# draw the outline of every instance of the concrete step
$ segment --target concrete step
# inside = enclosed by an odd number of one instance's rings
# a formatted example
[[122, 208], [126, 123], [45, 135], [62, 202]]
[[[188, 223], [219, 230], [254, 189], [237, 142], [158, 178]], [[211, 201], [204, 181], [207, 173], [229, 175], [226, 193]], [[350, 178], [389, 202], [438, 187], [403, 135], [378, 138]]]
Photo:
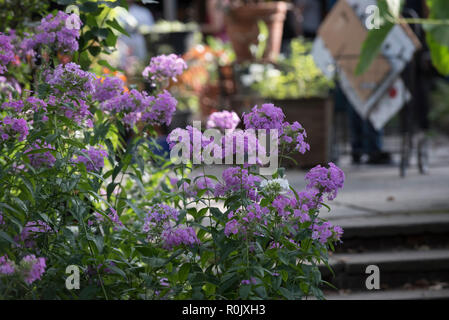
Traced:
[[343, 239], [343, 244], [337, 246], [337, 252], [361, 252], [382, 250], [389, 249], [412, 248], [416, 249], [424, 246], [436, 248], [449, 248], [449, 213], [420, 213], [406, 214], [402, 213], [394, 214], [378, 214], [373, 216], [355, 217], [348, 219], [336, 219], [331, 221], [343, 227], [344, 231]]
[[434, 290], [430, 289], [417, 289], [413, 290], [377, 290], [361, 292], [341, 293], [340, 294], [330, 293], [326, 295], [326, 300], [449, 300], [449, 289]]
[[349, 253], [333, 254], [329, 260], [329, 264], [335, 273], [335, 278], [325, 266], [320, 267], [323, 279], [330, 282], [339, 289], [345, 289], [366, 290], [365, 282], [369, 274], [366, 274], [366, 268], [370, 265], [375, 265], [379, 267], [380, 273], [380, 284], [381, 288], [396, 288], [408, 283], [425, 282], [429, 283], [436, 282], [449, 282], [449, 249], [434, 249], [430, 250], [413, 250], [357, 253], [351, 254]]

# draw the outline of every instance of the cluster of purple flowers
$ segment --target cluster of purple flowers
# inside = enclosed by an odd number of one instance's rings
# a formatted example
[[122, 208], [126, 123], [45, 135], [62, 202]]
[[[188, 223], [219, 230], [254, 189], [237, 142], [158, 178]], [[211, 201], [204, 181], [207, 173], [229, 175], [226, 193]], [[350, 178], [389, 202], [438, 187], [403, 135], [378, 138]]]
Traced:
[[291, 124], [287, 122], [284, 123], [283, 133], [281, 137], [282, 141], [287, 143], [287, 146], [292, 145], [294, 150], [302, 154], [310, 150], [310, 146], [305, 140], [307, 134], [305, 130], [302, 125], [295, 121], [295, 122]]
[[0, 74], [7, 72], [7, 65], [15, 59], [14, 48], [12, 44], [11, 43], [11, 37], [0, 32]]
[[267, 207], [261, 207], [258, 203], [254, 203], [243, 209], [239, 209], [235, 211], [231, 211], [227, 216], [229, 220], [225, 225], [224, 234], [228, 237], [232, 234], [236, 235], [238, 233], [243, 235], [247, 234], [248, 230], [253, 229], [260, 224], [267, 224], [266, 216], [271, 212]]
[[61, 10], [55, 15], [50, 14], [43, 18], [39, 26], [37, 26], [36, 31], [33, 37], [24, 39], [22, 46], [24, 50], [29, 52], [39, 45], [45, 45], [50, 46], [58, 51], [69, 52], [73, 52], [78, 50], [78, 39], [80, 35], [80, 30], [81, 22], [79, 18], [76, 14], [69, 15]]
[[226, 110], [219, 112], [215, 112], [210, 115], [207, 122], [207, 128], [216, 128], [224, 131], [224, 130], [228, 129], [232, 130], [236, 129], [239, 123], [240, 123], [240, 119], [238, 115], [234, 112], [230, 112]]
[[312, 239], [317, 240], [321, 243], [323, 244], [327, 242], [329, 238], [330, 238], [335, 241], [336, 241], [340, 240], [341, 236], [343, 233], [343, 229], [339, 226], [333, 226], [330, 222], [326, 221], [321, 224], [314, 224], [311, 226], [312, 232]]
[[24, 270], [24, 281], [28, 284], [30, 284], [37, 280], [40, 280], [45, 271], [46, 265], [46, 259], [42, 257], [38, 258], [34, 255], [27, 255], [22, 259], [21, 264]]
[[254, 201], [260, 200], [260, 196], [257, 191], [257, 187], [256, 183], [261, 183], [261, 178], [257, 176], [250, 174], [247, 169], [242, 169], [239, 167], [231, 167], [223, 171], [222, 175], [223, 183], [216, 183], [215, 196], [220, 197], [227, 195], [231, 193], [235, 194], [238, 193], [245, 193], [248, 198]]
[[241, 281], [241, 284], [244, 285], [248, 285], [253, 284], [253, 285], [257, 284], [257, 282], [256, 278], [252, 277], [250, 278], [252, 279], [247, 280], [249, 279], [245, 279]]
[[164, 90], [164, 92], [160, 93], [154, 98], [150, 108], [146, 108], [148, 109], [142, 114], [142, 121], [160, 125], [164, 124], [168, 125], [171, 123], [172, 117], [176, 110], [177, 101], [168, 91]]
[[168, 55], [160, 55], [152, 58], [149, 65], [143, 70], [142, 74], [144, 78], [154, 81], [162, 82], [166, 80], [171, 79], [176, 82], [176, 77], [182, 74], [185, 69], [187, 69], [187, 65], [183, 59], [174, 54]]
[[88, 95], [94, 93], [94, 81], [95, 77], [92, 73], [82, 70], [78, 64], [71, 62], [66, 64], [60, 64], [51, 72], [47, 72], [45, 79], [48, 84], [52, 87], [53, 91], [57, 94], [61, 93], [62, 88], [65, 96], [71, 96], [79, 98], [87, 98]]
[[260, 106], [254, 106], [250, 113], [245, 113], [243, 117], [243, 121], [246, 129], [277, 129], [281, 133], [282, 133], [285, 116], [281, 108], [277, 107], [272, 104], [263, 104]]
[[163, 241], [163, 248], [170, 250], [177, 246], [182, 245], [192, 246], [200, 243], [199, 239], [198, 239], [194, 229], [191, 227], [180, 227], [174, 228], [168, 227], [162, 231], [161, 237]]
[[205, 191], [202, 195], [210, 195], [212, 194], [211, 190], [215, 190], [216, 185], [215, 181], [208, 177], [203, 176], [192, 179], [191, 183], [183, 182], [178, 188], [177, 184], [178, 180], [174, 178], [170, 179], [171, 183], [174, 188], [174, 191], [182, 192], [184, 196], [189, 197], [193, 197], [197, 196], [200, 191]]
[[22, 118], [13, 118], [9, 116], [5, 116], [0, 122], [0, 138], [5, 141], [13, 138], [19, 140], [17, 141], [22, 141], [26, 138], [29, 133], [29, 129], [28, 124], [26, 120]]
[[5, 223], [2, 213], [1, 211], [0, 213], [0, 225], [4, 225]]
[[33, 240], [40, 235], [39, 234], [51, 232], [53, 230], [52, 229], [48, 224], [43, 221], [39, 220], [35, 221], [31, 221], [27, 222], [19, 236], [18, 234], [14, 239], [17, 243], [19, 241], [23, 241], [26, 247], [30, 248], [36, 246], [36, 242]]
[[30, 96], [23, 100], [11, 100], [3, 103], [0, 107], [1, 109], [11, 111], [15, 113], [27, 112], [28, 111], [38, 112], [42, 110], [47, 112], [47, 103], [43, 100], [34, 96]]
[[207, 147], [211, 142], [211, 140], [206, 138], [202, 133], [202, 132], [195, 127], [187, 126], [186, 129], [177, 128], [170, 132], [166, 140], [171, 150], [177, 145], [184, 150], [188, 153], [189, 158], [193, 156], [193, 160], [196, 164], [203, 160], [201, 149]]
[[345, 177], [344, 172], [333, 163], [329, 163], [329, 168], [326, 168], [319, 165], [313, 168], [306, 174], [305, 178], [308, 182], [307, 188], [311, 189], [312, 188], [318, 189], [320, 192], [328, 194], [328, 200], [333, 200], [337, 195], [338, 189], [343, 188]]
[[42, 149], [50, 149], [54, 150], [54, 147], [53, 147], [49, 144], [45, 142], [43, 143], [42, 144], [40, 140], [37, 140], [32, 146], [32, 147], [26, 150], [25, 153], [33, 152], [29, 154], [28, 153], [28, 157], [32, 166], [35, 168], [48, 167], [46, 168], [52, 167], [56, 161], [56, 159], [52, 154], [50, 151], [47, 151], [35, 153], [34, 152], [39, 150]]
[[89, 149], [82, 149], [81, 151], [86, 154], [87, 154], [88, 157], [87, 157], [83, 155], [79, 155], [76, 159], [72, 160], [76, 163], [84, 163], [88, 172], [99, 172], [104, 166], [104, 158], [108, 155], [106, 151], [104, 150], [102, 146], [99, 148], [90, 147]]
[[[113, 226], [114, 231], [120, 230], [119, 229], [119, 228], [124, 226], [119, 217], [115, 209], [111, 208], [109, 208], [109, 212], [110, 211], [107, 215], [107, 216], [114, 227]], [[105, 222], [105, 216], [95, 211], [94, 216], [98, 222], [102, 223]], [[93, 225], [94, 221], [89, 220], [88, 223], [89, 226]]]
[[162, 240], [162, 247], [168, 250], [170, 250], [179, 245], [186, 245], [190, 246], [200, 243], [195, 231], [192, 227], [172, 226], [178, 219], [179, 211], [165, 204], [157, 204], [152, 206], [144, 220], [144, 225], [142, 229], [143, 232], [148, 233], [148, 240], [155, 239], [157, 234]]
[[140, 92], [134, 89], [129, 92], [125, 92], [110, 99], [103, 102], [100, 107], [103, 110], [111, 113], [123, 115], [123, 122], [131, 126], [134, 125], [139, 121], [147, 122], [154, 125], [169, 124], [176, 109], [177, 100], [173, 98], [169, 92], [165, 91], [155, 96], [150, 96], [145, 92]]
[[157, 227], [157, 226], [162, 227], [170, 227], [170, 220], [177, 221], [179, 215], [179, 211], [167, 205], [163, 204], [157, 204], [152, 206], [144, 220], [144, 225], [142, 229], [143, 232], [148, 232]]
[[120, 95], [123, 91], [124, 83], [120, 78], [114, 77], [105, 77], [103, 78], [97, 78], [94, 82], [94, 92], [92, 96], [93, 99], [102, 102], [106, 101]]
[[13, 261], [9, 260], [7, 255], [5, 255], [0, 257], [0, 275], [10, 275], [14, 273], [15, 271], [15, 264]]

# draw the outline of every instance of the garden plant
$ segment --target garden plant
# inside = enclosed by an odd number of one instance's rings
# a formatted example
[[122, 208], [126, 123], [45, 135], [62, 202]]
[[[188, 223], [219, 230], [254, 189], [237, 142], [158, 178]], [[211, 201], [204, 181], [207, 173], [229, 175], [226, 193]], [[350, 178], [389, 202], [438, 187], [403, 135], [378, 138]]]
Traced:
[[[276, 131], [279, 137], [279, 162], [277, 171], [270, 177], [260, 175], [257, 163], [226, 166], [221, 176], [206, 174], [206, 165], [185, 161], [178, 164], [156, 154], [157, 127], [169, 125], [178, 103], [166, 88], [188, 67], [182, 59], [173, 54], [153, 57], [142, 73], [151, 88], [148, 92], [126, 87], [121, 79], [92, 73], [88, 63], [78, 65], [76, 57], [82, 32], [70, 23], [76, 16], [59, 11], [47, 15], [27, 33], [17, 34], [12, 29], [0, 34], [0, 72], [3, 82], [0, 105], [0, 299], [301, 299], [311, 296], [324, 299], [319, 264], [327, 265], [329, 253], [340, 240], [343, 230], [318, 216], [319, 211], [328, 208], [324, 202], [333, 200], [344, 184], [344, 173], [334, 164], [313, 167], [306, 175], [307, 188], [297, 191], [289, 185], [282, 161], [294, 153], [308, 151], [306, 130], [297, 122], [287, 123], [282, 109], [271, 104], [256, 106], [241, 118], [234, 113], [226, 111], [212, 114], [207, 127], [222, 130], [225, 139], [216, 141], [191, 126], [176, 129], [166, 138], [171, 147], [181, 144], [195, 156], [191, 139], [178, 139], [180, 132], [186, 137], [199, 137], [203, 147], [222, 146], [227, 138], [235, 139], [252, 129]], [[252, 148], [259, 148], [259, 142], [246, 138], [243, 147], [213, 153], [217, 159], [229, 152], [250, 153]], [[67, 287], [68, 267], [79, 269], [79, 286]], [[245, 131], [236, 129], [241, 120]]]

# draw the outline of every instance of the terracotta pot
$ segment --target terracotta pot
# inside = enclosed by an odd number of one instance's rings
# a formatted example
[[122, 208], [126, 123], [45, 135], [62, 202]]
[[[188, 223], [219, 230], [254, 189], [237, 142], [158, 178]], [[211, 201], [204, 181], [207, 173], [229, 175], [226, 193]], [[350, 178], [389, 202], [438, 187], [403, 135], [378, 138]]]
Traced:
[[236, 54], [237, 62], [249, 61], [253, 59], [250, 50], [250, 45], [258, 43], [258, 37], [259, 33], [258, 24], [259, 19], [266, 23], [269, 30], [269, 36], [263, 58], [269, 61], [275, 60], [279, 53], [281, 48], [283, 26], [289, 4], [285, 2], [267, 2], [261, 3], [249, 4], [230, 9], [226, 17], [226, 30]]

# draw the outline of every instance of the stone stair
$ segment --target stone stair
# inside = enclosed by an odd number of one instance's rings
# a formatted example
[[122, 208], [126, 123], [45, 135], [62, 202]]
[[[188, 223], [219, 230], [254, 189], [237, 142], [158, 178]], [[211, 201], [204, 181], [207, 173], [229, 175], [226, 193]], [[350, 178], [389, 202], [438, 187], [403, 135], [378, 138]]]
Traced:
[[[323, 279], [335, 286], [339, 290], [324, 288], [327, 299], [449, 299], [449, 212], [432, 213], [396, 213], [338, 219], [331, 221], [345, 228], [343, 242], [329, 259], [329, 263], [334, 273], [333, 275], [326, 266], [321, 266]], [[368, 276], [365, 269], [370, 265], [375, 265], [379, 267], [380, 273], [380, 290], [367, 290], [365, 283]]]

